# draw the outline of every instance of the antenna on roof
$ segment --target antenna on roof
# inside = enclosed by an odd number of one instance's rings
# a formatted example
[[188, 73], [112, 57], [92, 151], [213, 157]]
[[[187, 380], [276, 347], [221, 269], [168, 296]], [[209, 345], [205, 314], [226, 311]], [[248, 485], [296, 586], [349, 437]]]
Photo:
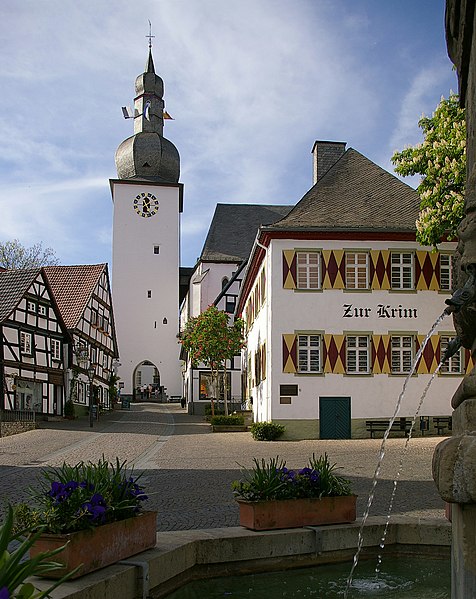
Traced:
[[155, 38], [155, 36], [151, 34], [151, 22], [152, 21], [148, 20], [149, 26], [149, 34], [145, 36], [145, 37], [149, 39], [149, 43], [148, 46], [150, 50], [152, 47], [152, 38]]

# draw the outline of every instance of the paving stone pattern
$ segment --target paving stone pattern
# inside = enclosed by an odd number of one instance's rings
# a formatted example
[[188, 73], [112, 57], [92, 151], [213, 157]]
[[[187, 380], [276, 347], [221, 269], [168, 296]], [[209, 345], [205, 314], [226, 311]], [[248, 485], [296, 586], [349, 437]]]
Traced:
[[[158, 510], [158, 530], [183, 530], [234, 526], [238, 525], [238, 511], [231, 489], [231, 482], [240, 476], [240, 466], [251, 467], [254, 458], [283, 457], [289, 467], [303, 467], [311, 455], [327, 453], [331, 461], [342, 467], [340, 473], [350, 478], [358, 498], [358, 515], [362, 514], [366, 506], [382, 440], [285, 441], [265, 442], [254, 441], [249, 433], [212, 433], [209, 425], [199, 416], [190, 416], [177, 404], [144, 403], [132, 404], [131, 411], [114, 411], [104, 416], [90, 428], [87, 419], [42, 423], [39, 429], [0, 439], [0, 510], [9, 501], [14, 503], [26, 499], [28, 486], [34, 485], [41, 467], [58, 466], [64, 461], [73, 464], [81, 460], [95, 461], [103, 456], [109, 460], [126, 460], [142, 473], [150, 498], [146, 506]], [[407, 452], [403, 454], [405, 439], [389, 439], [370, 515], [386, 515], [395, 477], [403, 460], [403, 465], [396, 492], [393, 513], [423, 517], [444, 517], [444, 505], [437, 493], [431, 474], [431, 462], [434, 449], [441, 438], [421, 437], [410, 441]]]

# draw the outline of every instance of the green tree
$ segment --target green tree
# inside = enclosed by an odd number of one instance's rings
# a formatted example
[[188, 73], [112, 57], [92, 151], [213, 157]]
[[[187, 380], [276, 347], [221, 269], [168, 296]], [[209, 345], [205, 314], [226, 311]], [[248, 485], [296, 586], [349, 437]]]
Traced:
[[30, 247], [25, 247], [16, 239], [0, 243], [0, 266], [7, 269], [24, 269], [45, 266], [53, 266], [58, 264], [58, 260], [52, 248], [44, 248], [42, 242], [37, 243]]
[[457, 228], [463, 217], [463, 211], [466, 171], [466, 132], [465, 111], [459, 105], [459, 97], [455, 94], [451, 94], [447, 100], [443, 96], [432, 117], [422, 117], [418, 123], [423, 132], [424, 140], [421, 144], [395, 152], [391, 159], [398, 174], [405, 176], [419, 174], [423, 176], [417, 189], [421, 199], [420, 213], [416, 223], [417, 231], [417, 240], [423, 245], [437, 245], [443, 238], [454, 239], [457, 234]]
[[[236, 319], [230, 326], [229, 316], [212, 305], [198, 316], [189, 320], [180, 335], [180, 343], [187, 352], [193, 366], [195, 367], [202, 363], [211, 370], [215, 394], [218, 398], [219, 384], [219, 372], [223, 372], [224, 381], [227, 377], [227, 360], [230, 360], [239, 353], [244, 344], [243, 329], [243, 323], [242, 319]], [[228, 415], [227, 391], [225, 382], [224, 385], [225, 414]], [[212, 398], [212, 415], [214, 415], [214, 407]]]

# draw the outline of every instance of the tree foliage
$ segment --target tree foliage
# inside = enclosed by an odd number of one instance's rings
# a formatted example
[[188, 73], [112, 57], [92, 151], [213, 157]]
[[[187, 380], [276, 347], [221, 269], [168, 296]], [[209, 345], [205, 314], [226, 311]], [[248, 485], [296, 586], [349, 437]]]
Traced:
[[423, 176], [417, 189], [421, 199], [420, 213], [416, 223], [417, 231], [417, 240], [423, 245], [437, 245], [443, 238], [454, 239], [457, 233], [457, 228], [463, 217], [463, 211], [466, 170], [466, 134], [465, 111], [459, 105], [459, 97], [455, 94], [451, 94], [447, 100], [443, 96], [432, 117], [422, 117], [418, 123], [423, 132], [424, 140], [421, 144], [395, 152], [391, 159], [398, 174], [405, 176], [419, 174]]
[[[180, 343], [187, 352], [194, 368], [201, 362], [210, 369], [215, 383], [215, 392], [218, 396], [218, 381], [219, 371], [223, 370], [226, 378], [226, 361], [231, 359], [239, 353], [244, 344], [243, 329], [243, 320], [237, 319], [229, 326], [229, 317], [225, 312], [218, 310], [216, 306], [212, 305], [198, 316], [189, 320], [180, 335]], [[227, 404], [226, 400], [227, 394], [225, 388], [225, 413], [227, 413]]]
[[45, 266], [58, 265], [58, 260], [53, 249], [48, 247], [44, 248], [42, 242], [37, 243], [30, 247], [26, 247], [21, 244], [19, 240], [16, 239], [0, 243], [0, 266], [7, 269], [24, 269]]

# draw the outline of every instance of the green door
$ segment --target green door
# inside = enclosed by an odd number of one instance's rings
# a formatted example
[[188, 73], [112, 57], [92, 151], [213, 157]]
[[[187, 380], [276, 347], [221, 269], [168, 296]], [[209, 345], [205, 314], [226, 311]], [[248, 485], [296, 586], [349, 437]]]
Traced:
[[320, 431], [319, 435], [321, 439], [351, 439], [351, 397], [319, 397], [319, 415]]

